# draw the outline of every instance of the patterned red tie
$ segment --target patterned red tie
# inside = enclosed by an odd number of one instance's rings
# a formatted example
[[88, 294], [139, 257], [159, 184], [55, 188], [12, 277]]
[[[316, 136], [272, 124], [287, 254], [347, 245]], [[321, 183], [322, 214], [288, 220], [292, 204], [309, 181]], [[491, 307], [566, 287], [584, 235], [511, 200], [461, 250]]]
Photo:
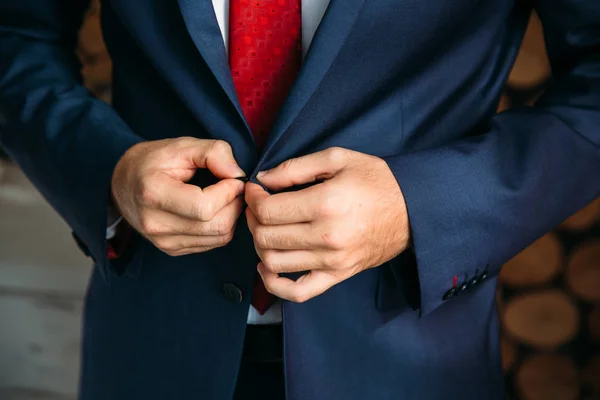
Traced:
[[[301, 9], [300, 0], [231, 0], [229, 20], [229, 62], [234, 84], [243, 113], [255, 139], [258, 149], [262, 149], [279, 111], [299, 71], [302, 57], [301, 28]], [[258, 273], [253, 292], [252, 304], [261, 315], [274, 303], [276, 297], [267, 292]]]

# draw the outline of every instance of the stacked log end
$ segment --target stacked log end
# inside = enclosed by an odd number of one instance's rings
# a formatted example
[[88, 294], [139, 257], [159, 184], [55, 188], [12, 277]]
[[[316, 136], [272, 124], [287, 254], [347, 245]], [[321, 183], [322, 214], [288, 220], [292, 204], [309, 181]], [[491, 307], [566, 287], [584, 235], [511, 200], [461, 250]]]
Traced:
[[598, 198], [568, 218], [561, 224], [559, 228], [570, 231], [578, 232], [587, 230], [594, 225], [600, 223], [600, 198]]
[[540, 353], [531, 356], [524, 360], [519, 370], [516, 375], [516, 385], [523, 400], [578, 400], [580, 391], [580, 381], [575, 363], [569, 357], [554, 353]]
[[518, 342], [543, 350], [552, 350], [571, 341], [577, 334], [579, 330], [579, 311], [574, 301], [564, 292], [558, 289], [549, 289], [526, 293], [515, 297], [505, 305], [503, 316], [504, 320], [504, 327], [507, 334]]
[[81, 71], [85, 85], [95, 96], [105, 101], [110, 103], [111, 99], [112, 63], [104, 43], [100, 23], [100, 3], [96, 0], [92, 4], [88, 11], [81, 27], [79, 39], [78, 51], [83, 67]]
[[516, 256], [503, 266], [499, 278], [501, 283], [515, 287], [524, 287], [540, 285], [548, 282], [555, 278], [562, 268], [563, 261], [562, 248], [560, 242], [554, 233], [549, 233], [536, 241]]
[[[497, 299], [503, 330], [501, 347], [508, 399], [537, 400], [600, 399], [600, 197], [565, 220], [554, 231], [543, 236], [506, 263], [500, 272]], [[544, 35], [540, 20], [534, 12], [531, 17], [522, 45], [497, 108], [498, 112], [510, 111], [510, 107], [533, 105], [546, 88], [551, 71], [544, 45]], [[543, 196], [553, 196], [551, 192]]]

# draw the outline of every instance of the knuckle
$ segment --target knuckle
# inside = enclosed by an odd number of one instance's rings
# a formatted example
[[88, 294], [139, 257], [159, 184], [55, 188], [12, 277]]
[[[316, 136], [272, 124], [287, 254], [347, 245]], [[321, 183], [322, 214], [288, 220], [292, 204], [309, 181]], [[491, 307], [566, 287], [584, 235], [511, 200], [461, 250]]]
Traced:
[[340, 250], [344, 248], [346, 244], [346, 239], [345, 234], [340, 231], [335, 230], [322, 234], [322, 239], [326, 247], [336, 250]]
[[330, 193], [326, 193], [320, 203], [320, 214], [325, 217], [332, 217], [337, 215], [339, 211], [340, 204], [339, 203], [339, 198], [334, 194]]
[[215, 204], [211, 201], [205, 200], [204, 202], [198, 203], [196, 213], [201, 221], [207, 222], [212, 220], [214, 218], [215, 214]]
[[164, 252], [167, 252], [173, 250], [172, 248], [172, 244], [165, 238], [157, 238], [153, 240], [154, 245], [159, 249]]
[[288, 171], [289, 170], [295, 165], [296, 161], [296, 159], [295, 158], [291, 158], [286, 160], [280, 164], [280, 168], [284, 171]]
[[162, 251], [171, 256], [176, 255], [186, 248], [186, 246], [173, 240], [169, 238], [162, 238], [155, 241], [155, 245]]
[[161, 251], [170, 256], [173, 257], [177, 256], [177, 251], [168, 249], [161, 249]]
[[296, 303], [303, 303], [310, 299], [310, 297], [306, 291], [297, 289], [291, 296], [290, 300]]
[[220, 235], [224, 235], [228, 234], [231, 230], [232, 228], [232, 224], [229, 218], [223, 217], [215, 217], [217, 218], [213, 218], [214, 230], [215, 234]]
[[172, 257], [177, 257], [185, 254], [180, 251], [172, 250], [163, 250], [164, 253]]
[[255, 228], [255, 232], [254, 236], [257, 247], [262, 248], [267, 248], [268, 246], [268, 238], [266, 233], [264, 229], [260, 227]]
[[226, 141], [218, 139], [219, 140], [214, 140], [211, 145], [210, 151], [212, 151], [219, 154], [231, 152], [231, 146]]
[[234, 229], [231, 229], [228, 233], [224, 235], [225, 237], [225, 242], [226, 244], [231, 242], [233, 240], [235, 232]]
[[230, 217], [225, 217], [225, 227], [226, 233], [233, 233], [234, 230], [236, 226], [237, 220], [237, 216], [228, 216]]
[[198, 139], [191, 137], [187, 136], [183, 136], [175, 139], [172, 143], [182, 148], [184, 148], [189, 147], [195, 143]]
[[275, 291], [276, 293], [274, 286], [270, 281], [266, 280], [267, 281], [263, 281], [265, 288], [268, 292], [272, 294], [276, 294]]
[[156, 223], [153, 219], [146, 216], [142, 216], [140, 219], [140, 225], [142, 230], [146, 235], [151, 236], [157, 235], [163, 233], [163, 231], [160, 225]]
[[339, 269], [343, 267], [344, 263], [344, 259], [343, 255], [339, 252], [329, 252], [324, 256], [323, 261], [328, 268], [333, 269]]
[[327, 158], [329, 162], [335, 165], [339, 163], [343, 162], [346, 157], [346, 150], [340, 147], [332, 147], [327, 150]]
[[159, 200], [158, 192], [155, 185], [151, 183], [148, 179], [145, 179], [140, 182], [138, 193], [138, 201], [142, 204], [149, 206], [154, 206], [158, 204]]
[[276, 257], [276, 253], [272, 251], [265, 251], [262, 255], [262, 260], [267, 270], [274, 273], [278, 272], [278, 267]]
[[231, 231], [229, 232], [224, 234], [220, 236], [219, 237], [219, 245], [222, 246], [226, 245], [231, 242], [231, 241], [233, 238], [233, 231]]
[[255, 215], [257, 220], [262, 224], [267, 224], [271, 221], [270, 214], [268, 204], [264, 202], [262, 202], [257, 205], [256, 213]]

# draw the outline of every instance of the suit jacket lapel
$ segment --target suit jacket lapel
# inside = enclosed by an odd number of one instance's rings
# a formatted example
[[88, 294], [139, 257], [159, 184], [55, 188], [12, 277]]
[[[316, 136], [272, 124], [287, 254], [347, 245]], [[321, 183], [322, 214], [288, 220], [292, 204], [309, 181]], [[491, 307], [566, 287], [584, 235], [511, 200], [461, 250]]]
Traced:
[[[178, 0], [182, 16], [190, 36], [208, 66], [240, 116], [245, 122], [232, 79], [230, 69], [222, 34], [219, 27], [211, 0]], [[248, 126], [246, 123], [247, 134], [252, 136]]]
[[365, 0], [331, 0], [326, 12], [312, 41], [299, 73], [289, 95], [286, 100], [272, 129], [261, 157], [261, 161], [266, 157], [273, 146], [282, 136], [310, 99], [334, 61], [356, 21]]

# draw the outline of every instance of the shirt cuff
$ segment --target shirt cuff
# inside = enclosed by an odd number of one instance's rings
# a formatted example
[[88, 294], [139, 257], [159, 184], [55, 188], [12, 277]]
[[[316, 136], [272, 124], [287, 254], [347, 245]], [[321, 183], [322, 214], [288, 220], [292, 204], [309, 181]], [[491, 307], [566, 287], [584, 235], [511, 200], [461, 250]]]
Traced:
[[109, 206], [107, 214], [107, 223], [106, 236], [106, 240], [110, 240], [114, 238], [117, 232], [117, 228], [124, 218], [111, 206]]

